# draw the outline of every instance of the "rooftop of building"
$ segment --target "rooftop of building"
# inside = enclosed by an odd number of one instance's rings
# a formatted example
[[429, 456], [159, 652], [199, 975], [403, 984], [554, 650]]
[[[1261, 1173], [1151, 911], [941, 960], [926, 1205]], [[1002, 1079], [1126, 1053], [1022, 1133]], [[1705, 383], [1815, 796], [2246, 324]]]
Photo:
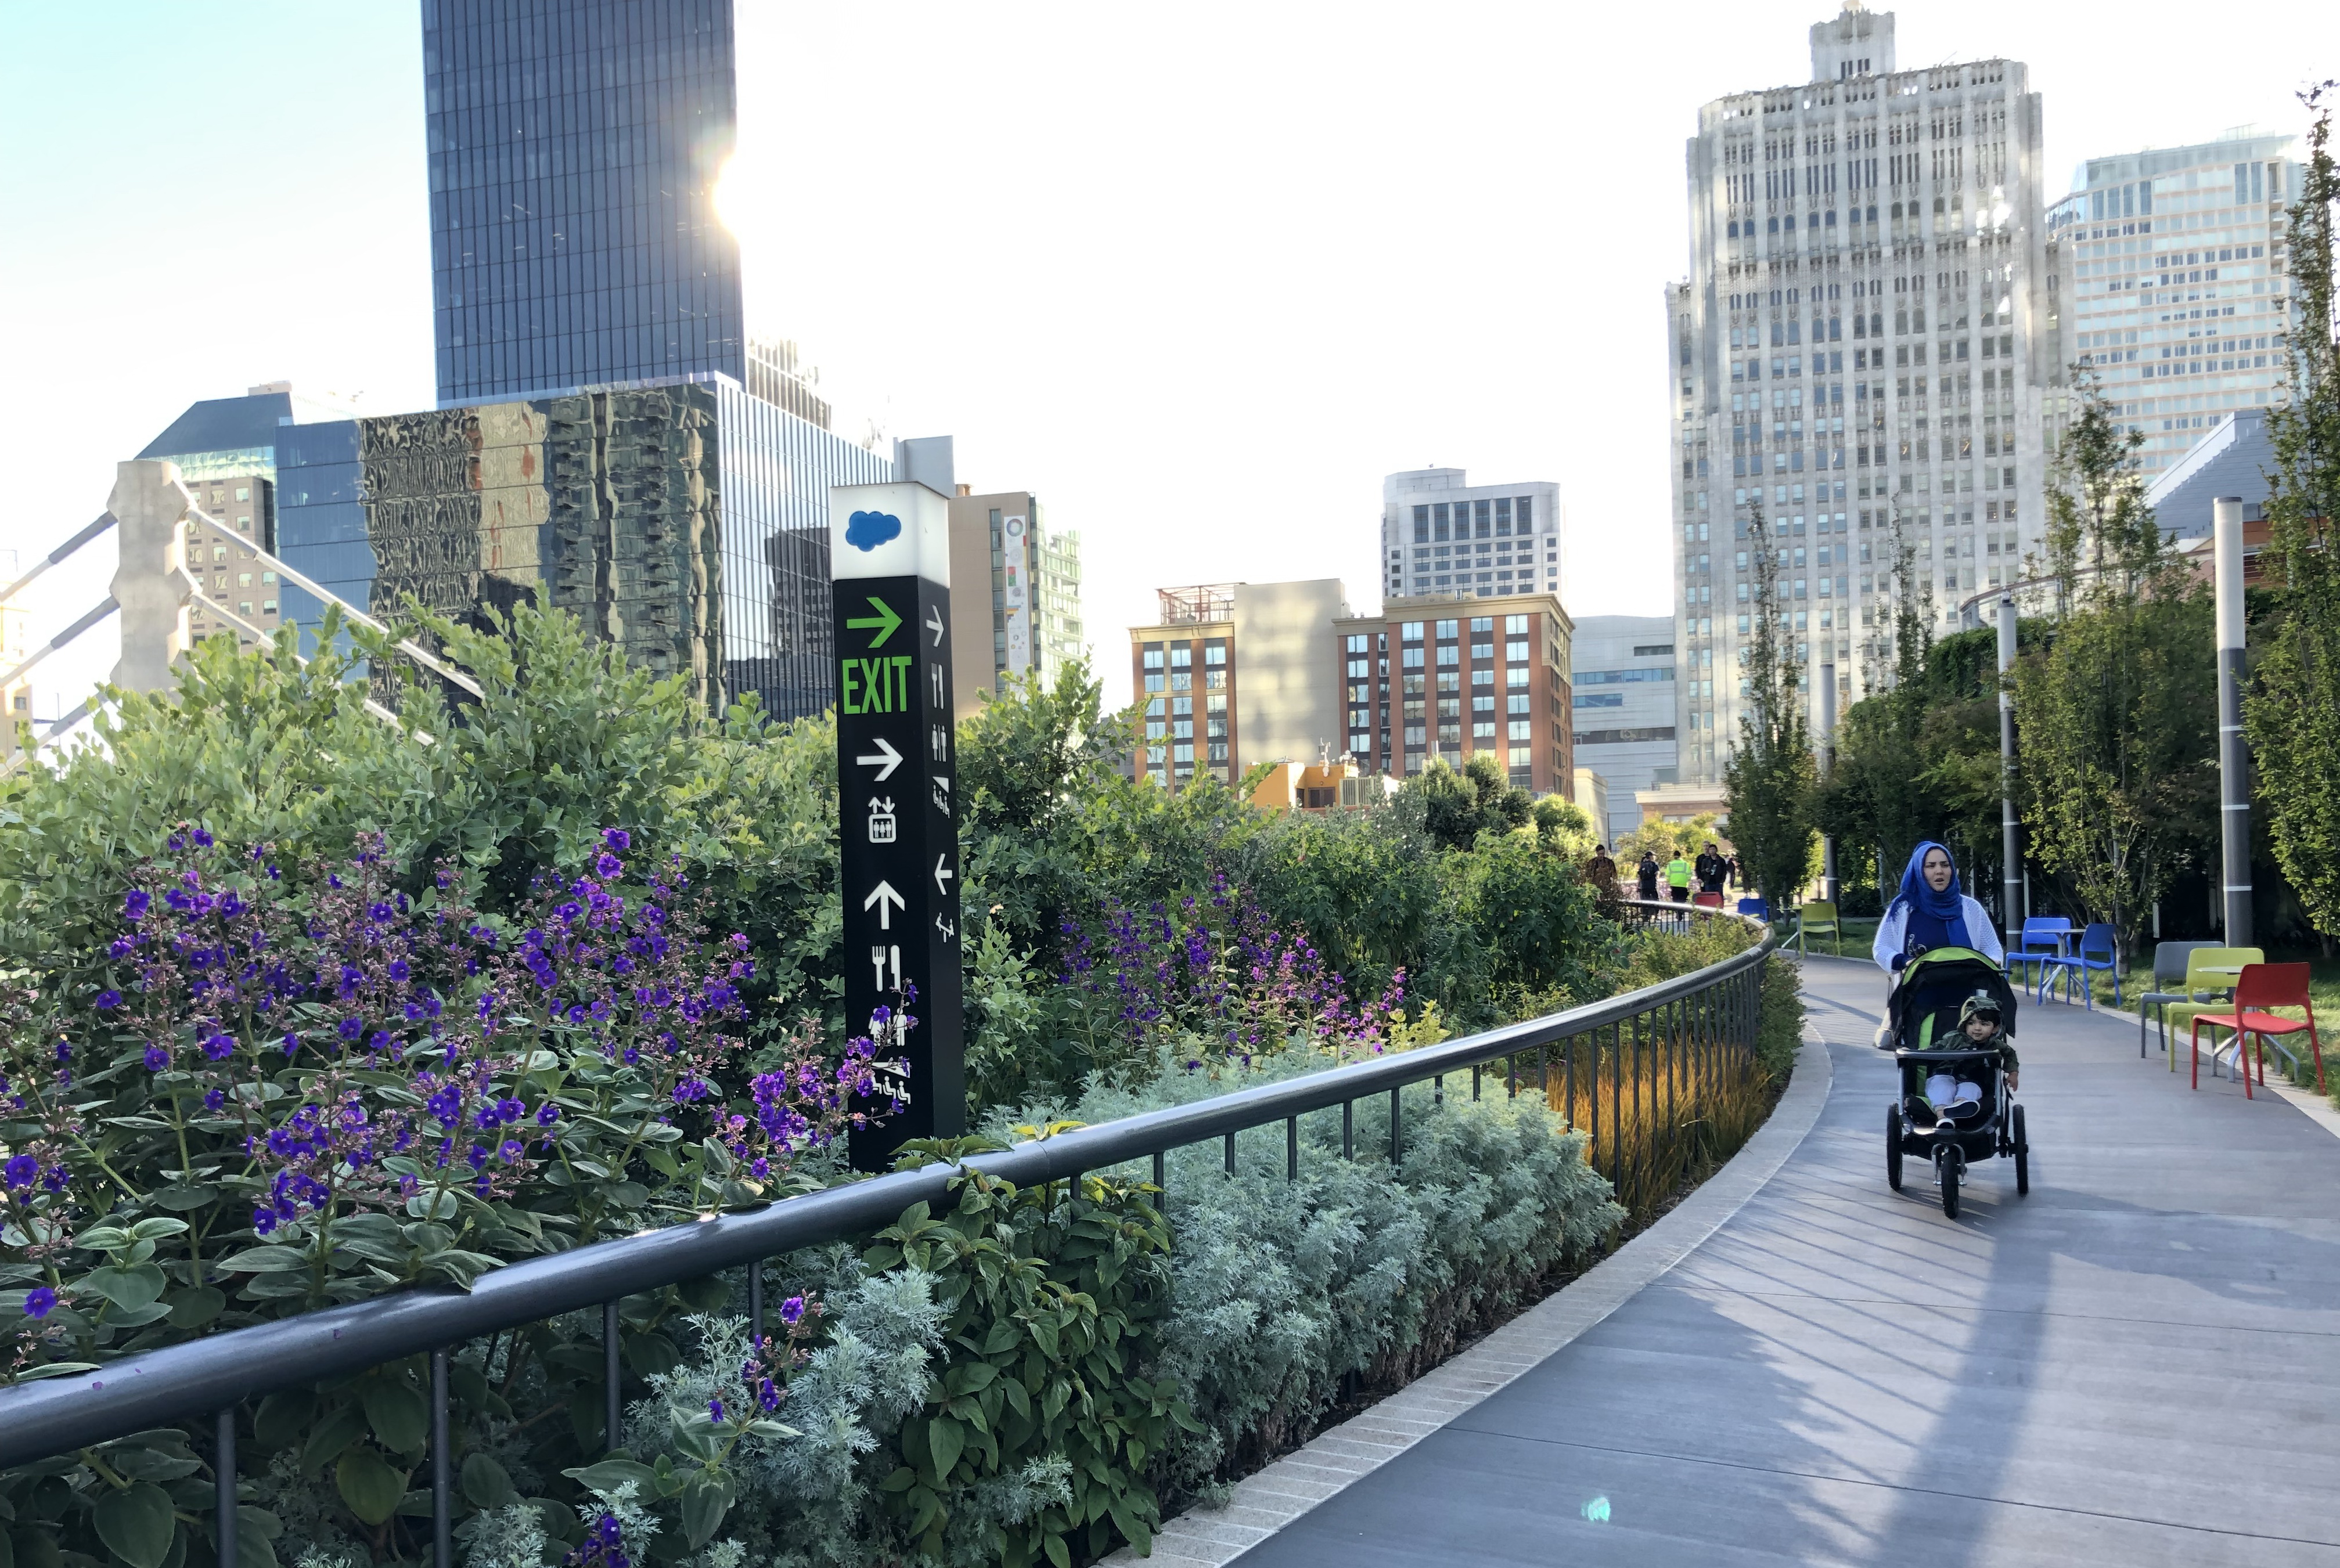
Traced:
[[2214, 501], [2221, 496], [2241, 497], [2246, 522], [2260, 519], [2269, 491], [2266, 474], [2276, 461], [2265, 409], [2240, 410], [2205, 435], [2149, 485], [2146, 498], [2165, 532], [2182, 540], [2207, 535], [2212, 528]]

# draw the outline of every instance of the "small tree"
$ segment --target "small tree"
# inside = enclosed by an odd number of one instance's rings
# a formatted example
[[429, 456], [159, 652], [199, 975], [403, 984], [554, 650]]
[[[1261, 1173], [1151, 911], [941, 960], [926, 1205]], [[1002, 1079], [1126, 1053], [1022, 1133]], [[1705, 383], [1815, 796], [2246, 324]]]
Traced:
[[1750, 529], [1757, 536], [1751, 638], [1742, 656], [1741, 671], [1747, 686], [1739, 744], [1727, 765], [1725, 776], [1730, 837], [1750, 876], [1773, 908], [1781, 910], [1793, 902], [1809, 878], [1815, 837], [1811, 813], [1818, 779], [1800, 691], [1800, 670], [1783, 653], [1779, 600], [1779, 556], [1759, 505]]
[[2027, 788], [2023, 811], [2037, 857], [2069, 890], [2089, 918], [2112, 924], [2125, 948], [2139, 938], [2152, 906], [2180, 867], [2201, 862], [2215, 841], [2215, 693], [2207, 597], [2165, 539], [2144, 497], [2144, 481], [2134, 461], [2143, 434], [2121, 424], [2089, 371], [2074, 366], [2080, 409], [2057, 453], [2057, 482], [2049, 492], [2046, 550], [2059, 604], [2051, 642], [2043, 654], [2018, 663], [2017, 710]]
[[2340, 934], [2340, 559], [2335, 559], [2335, 520], [2340, 520], [2340, 304], [2334, 283], [2335, 203], [2340, 197], [2330, 142], [2329, 82], [2303, 95], [2314, 116], [2305, 184], [2291, 213], [2288, 239], [2301, 320], [2286, 340], [2293, 372], [2289, 398], [2268, 417], [2276, 459], [2267, 509], [2271, 540], [2262, 559], [2277, 612], [2258, 659], [2246, 708], [2249, 739], [2259, 765], [2255, 779], [2276, 858], [2315, 930], [2327, 938]]

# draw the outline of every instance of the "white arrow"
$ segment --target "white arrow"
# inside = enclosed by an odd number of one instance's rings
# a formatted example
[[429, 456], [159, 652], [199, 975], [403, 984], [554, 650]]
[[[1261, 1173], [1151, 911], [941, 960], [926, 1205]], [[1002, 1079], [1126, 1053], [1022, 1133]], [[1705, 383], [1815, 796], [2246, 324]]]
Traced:
[[885, 781], [896, 770], [903, 759], [903, 756], [884, 739], [880, 738], [874, 742], [878, 749], [877, 754], [857, 756], [854, 762], [858, 765], [877, 767], [876, 781]]
[[947, 854], [938, 855], [937, 862], [933, 874], [937, 886], [938, 893], [947, 895], [947, 882], [956, 874], [947, 868]]
[[875, 906], [880, 917], [881, 930], [890, 930], [890, 913], [892, 909], [907, 909], [906, 900], [886, 881], [881, 880], [865, 899], [862, 907], [866, 912]]
[[945, 633], [945, 624], [937, 607], [929, 606], [925, 624], [933, 633], [935, 648], [939, 648]]

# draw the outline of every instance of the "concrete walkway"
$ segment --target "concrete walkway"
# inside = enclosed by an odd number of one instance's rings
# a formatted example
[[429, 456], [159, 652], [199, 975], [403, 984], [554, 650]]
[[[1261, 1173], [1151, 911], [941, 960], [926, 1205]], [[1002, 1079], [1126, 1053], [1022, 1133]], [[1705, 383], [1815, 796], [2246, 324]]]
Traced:
[[1673, 1267], [1542, 1362], [1238, 1557], [1244, 1568], [1441, 1563], [1788, 1564], [2340, 1564], [2340, 1139], [2279, 1097], [2247, 1102], [2228, 1079], [2188, 1092], [2186, 1077], [2137, 1058], [2136, 1027], [2054, 1004], [2023, 1010], [2018, 1027], [2033, 1154], [2031, 1195], [2016, 1197], [2010, 1161], [1972, 1166], [1960, 1221], [1945, 1220], [1921, 1166], [1899, 1197], [1884, 1186], [1881, 1126], [1893, 1086], [1889, 1058], [1869, 1047], [1883, 987], [1873, 967], [1815, 958], [1806, 970], [1814, 1023], [1830, 1053], [1834, 1079], [1816, 1126], [1762, 1189]]

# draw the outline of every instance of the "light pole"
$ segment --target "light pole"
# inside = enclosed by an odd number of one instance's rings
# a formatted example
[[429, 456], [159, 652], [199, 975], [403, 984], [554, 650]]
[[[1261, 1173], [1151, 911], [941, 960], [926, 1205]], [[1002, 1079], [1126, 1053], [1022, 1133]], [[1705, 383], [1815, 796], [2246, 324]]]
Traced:
[[2014, 710], [2009, 682], [2018, 648], [2018, 609], [2011, 592], [2001, 599], [1998, 606], [1998, 670], [1999, 677], [1998, 708], [2000, 726], [2002, 794], [2002, 920], [2007, 951], [2018, 950], [2022, 919], [2020, 841], [2015, 801]]
[[2230, 947], [2252, 944], [2252, 891], [2250, 857], [2248, 761], [2243, 737], [2241, 690], [2246, 643], [2243, 591], [2242, 502], [2239, 497], [2218, 497], [2214, 503], [2214, 544], [2222, 837], [2222, 884], [2226, 944]]
[[[1824, 663], [1819, 668], [1819, 744], [1817, 768], [1823, 783], [1828, 779], [1833, 768], [1833, 734], [1837, 715], [1836, 670], [1833, 664]], [[1822, 835], [1823, 862], [1821, 878], [1821, 899], [1833, 905], [1838, 897], [1836, 851], [1833, 835]]]

